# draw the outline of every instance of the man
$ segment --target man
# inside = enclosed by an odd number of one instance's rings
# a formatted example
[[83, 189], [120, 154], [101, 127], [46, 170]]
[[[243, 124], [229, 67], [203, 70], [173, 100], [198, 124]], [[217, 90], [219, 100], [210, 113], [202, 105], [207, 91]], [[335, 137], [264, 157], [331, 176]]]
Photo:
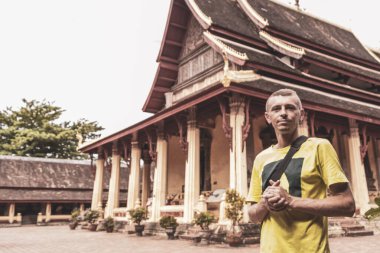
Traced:
[[292, 158], [286, 170], [277, 182], [270, 181], [270, 186], [262, 190], [262, 185], [280, 160], [282, 160], [290, 148], [291, 143], [300, 136], [299, 131], [299, 123], [303, 121], [304, 113], [301, 102], [295, 91], [288, 89], [281, 89], [271, 95], [267, 101], [265, 116], [267, 122], [273, 126], [278, 143], [261, 152], [255, 159], [252, 173], [251, 186], [248, 199], [255, 203], [249, 208], [249, 216], [252, 221], [258, 223], [262, 222], [261, 237], [261, 252], [295, 252], [300, 253], [329, 252], [328, 239], [328, 216], [352, 216], [355, 210], [355, 203], [345, 175], [340, 165], [336, 152], [328, 140], [317, 138], [310, 138], [306, 140]]

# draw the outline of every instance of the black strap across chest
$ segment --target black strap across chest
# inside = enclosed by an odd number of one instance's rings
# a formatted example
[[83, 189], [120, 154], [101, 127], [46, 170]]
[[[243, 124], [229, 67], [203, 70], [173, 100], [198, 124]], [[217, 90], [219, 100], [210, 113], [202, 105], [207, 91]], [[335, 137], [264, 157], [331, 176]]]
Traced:
[[275, 168], [268, 177], [264, 184], [263, 191], [270, 185], [269, 181], [271, 180], [276, 181], [280, 179], [282, 175], [286, 170], [291, 160], [295, 153], [299, 150], [301, 146], [308, 138], [308, 137], [302, 135], [293, 141], [289, 150], [283, 160], [282, 160], [277, 164]]

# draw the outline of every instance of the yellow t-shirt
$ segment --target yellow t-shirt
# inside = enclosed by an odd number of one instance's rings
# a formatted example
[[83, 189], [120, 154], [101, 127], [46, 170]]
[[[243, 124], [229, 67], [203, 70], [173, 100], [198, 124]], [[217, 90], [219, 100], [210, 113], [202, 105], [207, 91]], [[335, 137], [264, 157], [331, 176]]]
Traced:
[[[280, 185], [285, 189], [293, 196], [304, 198], [321, 199], [325, 198], [327, 189], [331, 185], [337, 183], [348, 182], [348, 181], [340, 165], [336, 152], [328, 140], [317, 138], [309, 138], [301, 147], [299, 151], [294, 155], [287, 168], [280, 180]], [[298, 253], [302, 252], [309, 253], [319, 252], [322, 253], [330, 252], [328, 244], [328, 224], [327, 217], [313, 215], [292, 210], [285, 210], [278, 212], [269, 213], [263, 222], [261, 232], [261, 253], [267, 253], [284, 252], [289, 253], [293, 252]], [[249, 201], [259, 202], [262, 195], [262, 185], [280, 160], [284, 158], [290, 147], [290, 146], [284, 148], [278, 149], [271, 147], [261, 152], [255, 159], [252, 173], [251, 184], [248, 197]]]

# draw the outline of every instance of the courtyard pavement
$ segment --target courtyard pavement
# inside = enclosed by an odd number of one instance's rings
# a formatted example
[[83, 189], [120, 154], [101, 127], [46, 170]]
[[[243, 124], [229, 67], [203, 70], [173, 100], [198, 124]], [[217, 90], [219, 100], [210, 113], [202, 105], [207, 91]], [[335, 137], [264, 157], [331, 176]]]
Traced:
[[[124, 233], [116, 233], [94, 232], [78, 229], [71, 232], [67, 226], [47, 226], [43, 227], [29, 226], [6, 228], [0, 228], [0, 253], [148, 253], [153, 252], [188, 253], [215, 252], [222, 253], [227, 252], [231, 253], [235, 252], [244, 253], [259, 253], [259, 245], [253, 245], [236, 248], [231, 248], [226, 245], [221, 244], [205, 246], [195, 246], [192, 242], [181, 240], [168, 241], [165, 236], [152, 236], [138, 237]], [[380, 235], [371, 236], [352, 238], [330, 238], [331, 252], [342, 253], [371, 253], [376, 252], [380, 247]]]

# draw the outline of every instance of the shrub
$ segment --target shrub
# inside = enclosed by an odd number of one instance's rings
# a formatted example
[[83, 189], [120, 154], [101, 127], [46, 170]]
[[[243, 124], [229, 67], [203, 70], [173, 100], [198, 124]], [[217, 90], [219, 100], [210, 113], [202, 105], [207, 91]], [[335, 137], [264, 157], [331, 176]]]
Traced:
[[226, 213], [226, 217], [232, 221], [233, 222], [233, 226], [237, 225], [242, 218], [243, 216], [243, 209], [245, 201], [245, 198], [240, 195], [236, 190], [232, 189], [228, 189], [226, 192], [226, 207], [225, 209]]
[[162, 216], [159, 221], [161, 227], [167, 229], [165, 228], [172, 227], [176, 228], [179, 224], [177, 222], [176, 218], [173, 216]]
[[140, 225], [141, 221], [142, 221], [147, 219], [146, 215], [146, 211], [145, 208], [140, 207], [136, 207], [138, 208], [132, 209], [128, 211], [131, 217], [132, 221], [138, 225]]
[[200, 226], [202, 229], [203, 230], [208, 230], [210, 224], [216, 221], [215, 216], [208, 212], [201, 212], [197, 214], [196, 213], [193, 223]]
[[94, 210], [87, 209], [85, 212], [84, 217], [84, 221], [86, 221], [91, 224], [94, 224], [96, 222], [100, 215], [98, 211]]

